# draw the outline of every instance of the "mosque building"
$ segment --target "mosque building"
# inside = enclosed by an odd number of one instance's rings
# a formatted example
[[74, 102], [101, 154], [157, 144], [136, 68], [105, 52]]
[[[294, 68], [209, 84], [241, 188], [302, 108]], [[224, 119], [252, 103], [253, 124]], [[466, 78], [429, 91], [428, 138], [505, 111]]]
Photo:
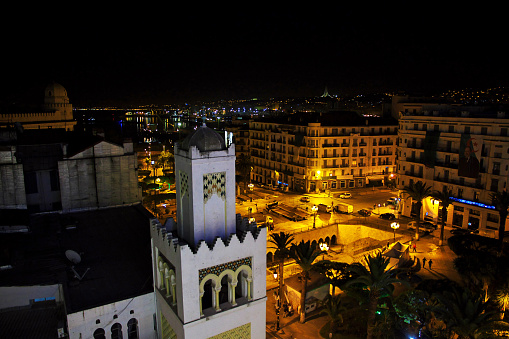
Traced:
[[203, 125], [175, 146], [175, 157], [177, 192], [177, 223], [170, 219], [162, 226], [155, 221], [151, 230], [153, 265], [158, 333], [164, 338], [265, 338], [266, 284], [266, 228], [261, 228], [235, 214], [235, 144], [227, 144], [217, 132]]
[[44, 103], [42, 109], [38, 112], [12, 112], [0, 113], [0, 125], [5, 126], [19, 124], [25, 129], [64, 129], [67, 131], [72, 131], [77, 122], [73, 119], [72, 105], [69, 100], [66, 89], [58, 83], [52, 82], [45, 88]]

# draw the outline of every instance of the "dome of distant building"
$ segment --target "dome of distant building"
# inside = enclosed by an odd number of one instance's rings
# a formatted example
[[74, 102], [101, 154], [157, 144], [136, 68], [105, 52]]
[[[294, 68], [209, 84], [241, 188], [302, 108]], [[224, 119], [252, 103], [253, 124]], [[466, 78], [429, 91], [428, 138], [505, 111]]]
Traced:
[[186, 137], [181, 144], [181, 148], [188, 151], [192, 146], [196, 146], [200, 152], [205, 152], [225, 150], [227, 149], [225, 142], [223, 138], [219, 133], [212, 129], [208, 127], [205, 124]]
[[45, 103], [68, 103], [69, 101], [66, 89], [61, 85], [59, 83], [53, 82], [46, 87], [45, 92]]

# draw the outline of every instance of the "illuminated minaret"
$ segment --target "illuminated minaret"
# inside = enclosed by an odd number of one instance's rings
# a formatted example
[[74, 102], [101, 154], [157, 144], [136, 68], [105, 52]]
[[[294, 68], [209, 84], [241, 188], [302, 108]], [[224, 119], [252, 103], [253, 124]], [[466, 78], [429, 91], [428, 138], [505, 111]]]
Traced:
[[175, 160], [177, 223], [168, 220], [164, 226], [154, 219], [152, 230], [152, 251], [159, 338], [265, 338], [266, 286], [266, 228], [252, 224], [235, 213], [235, 144], [227, 144], [219, 133], [203, 125], [175, 146]]

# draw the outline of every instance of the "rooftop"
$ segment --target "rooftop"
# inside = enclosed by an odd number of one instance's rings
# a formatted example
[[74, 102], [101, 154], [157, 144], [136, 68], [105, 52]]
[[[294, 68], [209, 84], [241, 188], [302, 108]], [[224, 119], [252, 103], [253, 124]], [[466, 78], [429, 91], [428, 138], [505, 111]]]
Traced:
[[262, 122], [282, 124], [289, 125], [306, 126], [310, 123], [319, 123], [323, 126], [358, 126], [362, 127], [377, 126], [398, 126], [397, 120], [391, 117], [384, 117], [372, 116], [366, 117], [352, 111], [332, 111], [327, 113], [305, 112], [301, 112], [275, 117], [266, 117], [258, 119], [257, 121]]
[[[65, 296], [67, 312], [72, 313], [153, 292], [152, 280], [149, 213], [140, 205], [131, 206], [65, 214], [41, 214], [30, 216], [30, 233], [18, 233], [0, 234], [0, 247], [4, 250], [0, 255], [0, 266], [11, 265], [12, 269], [0, 271], [0, 286], [25, 286], [55, 284], [62, 284]], [[81, 262], [73, 265], [64, 255], [68, 249], [80, 254]], [[82, 279], [77, 279], [72, 267]]]

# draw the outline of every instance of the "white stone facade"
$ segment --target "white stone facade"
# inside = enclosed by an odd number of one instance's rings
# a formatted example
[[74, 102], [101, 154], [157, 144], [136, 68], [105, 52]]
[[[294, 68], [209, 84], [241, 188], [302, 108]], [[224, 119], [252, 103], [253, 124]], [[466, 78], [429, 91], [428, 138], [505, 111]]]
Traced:
[[215, 131], [203, 126], [175, 147], [175, 164], [177, 199], [177, 223], [168, 220], [163, 228], [154, 218], [151, 231], [153, 266], [159, 337], [190, 338], [194, 339], [219, 337], [252, 338], [265, 338], [266, 284], [266, 228], [257, 228], [256, 224], [248, 225], [240, 220], [235, 211], [235, 148], [233, 144], [227, 146]]
[[103, 141], [77, 154], [67, 157], [58, 162], [62, 208], [64, 212], [99, 208], [137, 203], [141, 200], [141, 194], [137, 180], [137, 158], [130, 143], [121, 146]]
[[144, 295], [97, 307], [74, 313], [68, 314], [67, 319], [69, 338], [73, 339], [94, 338], [94, 333], [99, 333], [104, 331], [106, 338], [113, 337], [111, 332], [121, 331], [122, 335], [121, 338], [129, 338], [128, 331], [136, 331], [138, 336], [135, 338], [146, 339], [153, 339], [157, 337], [154, 328], [154, 293], [149, 293]]

